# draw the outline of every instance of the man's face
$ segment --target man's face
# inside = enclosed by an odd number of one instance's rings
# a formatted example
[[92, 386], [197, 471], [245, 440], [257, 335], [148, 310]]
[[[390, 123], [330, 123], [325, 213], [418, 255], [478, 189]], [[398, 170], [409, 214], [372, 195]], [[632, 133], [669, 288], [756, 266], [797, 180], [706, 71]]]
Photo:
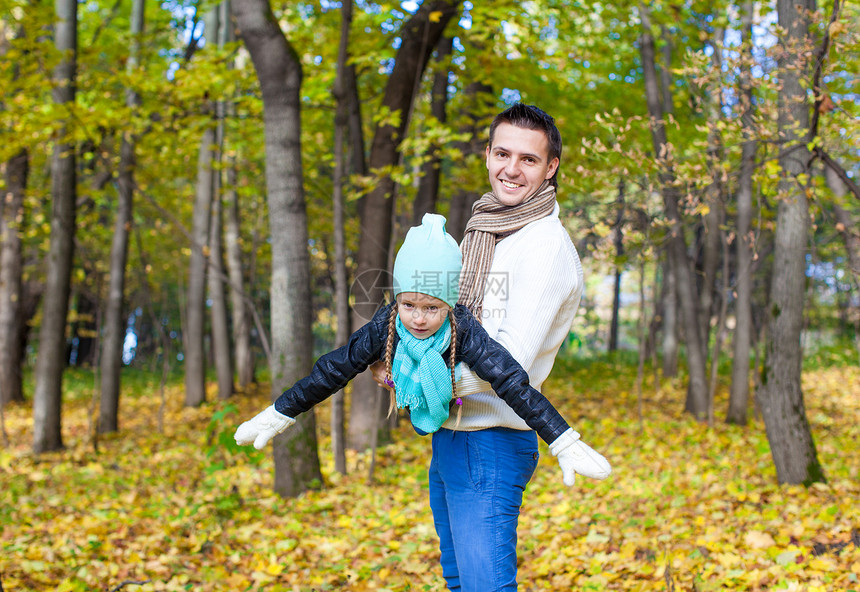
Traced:
[[549, 159], [549, 141], [542, 131], [516, 127], [508, 123], [501, 123], [494, 131], [493, 144], [486, 149], [486, 163], [493, 192], [502, 204], [509, 206], [517, 205], [536, 192], [544, 180], [552, 178], [559, 164], [559, 158]]

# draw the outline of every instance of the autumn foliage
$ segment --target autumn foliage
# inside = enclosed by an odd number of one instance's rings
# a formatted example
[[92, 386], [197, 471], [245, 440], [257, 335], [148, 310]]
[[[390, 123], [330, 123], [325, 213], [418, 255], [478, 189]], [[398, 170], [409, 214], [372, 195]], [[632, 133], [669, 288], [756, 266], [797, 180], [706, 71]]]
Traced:
[[[396, 430], [396, 442], [378, 452], [375, 484], [367, 485], [368, 454], [351, 454], [347, 477], [334, 472], [326, 432], [320, 435], [326, 483], [297, 499], [281, 499], [271, 491], [272, 471], [271, 448], [260, 453], [230, 444], [235, 426], [267, 404], [266, 388], [196, 409], [183, 408], [181, 387], [168, 388], [164, 433], [158, 433], [159, 388], [155, 384], [124, 393], [119, 434], [100, 440], [94, 452], [87, 416], [91, 395], [84, 389], [70, 393], [64, 413], [66, 451], [34, 457], [30, 451], [32, 423], [29, 404], [6, 407], [5, 422], [12, 445], [0, 451], [0, 489], [3, 498], [0, 576], [3, 590], [178, 590], [395, 591], [444, 589], [426, 490], [430, 439], [417, 437], [403, 420]], [[860, 461], [857, 425], [860, 421], [860, 369], [847, 366], [804, 373], [805, 402], [828, 483], [806, 487], [778, 485], [763, 425], [758, 418], [746, 427], [701, 424], [682, 413], [684, 382], [646, 384], [640, 425], [632, 367], [604, 362], [560, 362], [544, 389], [572, 424], [613, 463], [614, 473], [603, 482], [580, 478], [572, 489], [563, 486], [559, 469], [542, 442], [540, 466], [527, 491], [520, 526], [520, 590], [786, 590], [827, 591], [860, 590]], [[717, 397], [717, 410], [725, 407], [725, 387]], [[325, 404], [317, 412], [327, 417]]]

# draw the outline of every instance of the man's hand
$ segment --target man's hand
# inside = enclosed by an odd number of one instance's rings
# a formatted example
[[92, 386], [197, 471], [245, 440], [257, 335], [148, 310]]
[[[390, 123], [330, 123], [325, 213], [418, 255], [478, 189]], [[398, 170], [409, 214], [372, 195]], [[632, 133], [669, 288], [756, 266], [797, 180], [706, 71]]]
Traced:
[[608, 461], [600, 454], [580, 440], [580, 435], [571, 428], [566, 431], [549, 446], [551, 453], [558, 458], [559, 464], [562, 470], [564, 483], [569, 487], [574, 485], [577, 473], [584, 476], [601, 480], [606, 478], [611, 472], [611, 467]]
[[238, 445], [253, 444], [256, 449], [262, 449], [275, 435], [279, 434], [295, 423], [295, 419], [289, 417], [280, 413], [271, 405], [253, 418], [241, 424], [233, 436]]

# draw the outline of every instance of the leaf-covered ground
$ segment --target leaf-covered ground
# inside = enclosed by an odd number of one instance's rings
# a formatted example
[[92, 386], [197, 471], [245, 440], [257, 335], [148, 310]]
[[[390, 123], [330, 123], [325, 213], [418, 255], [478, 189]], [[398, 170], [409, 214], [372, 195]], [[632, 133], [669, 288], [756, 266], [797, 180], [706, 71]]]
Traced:
[[[32, 590], [287, 590], [444, 590], [426, 489], [430, 439], [416, 437], [404, 421], [396, 431], [396, 442], [379, 451], [375, 485], [366, 485], [368, 455], [351, 454], [346, 478], [334, 473], [327, 435], [328, 407], [317, 408], [325, 488], [288, 501], [271, 493], [272, 474], [271, 447], [262, 453], [225, 446], [237, 424], [267, 405], [266, 388], [236, 398], [231, 404], [209, 403], [198, 409], [183, 409], [181, 387], [168, 388], [163, 434], [158, 432], [158, 384], [135, 383], [127, 387], [121, 407], [121, 434], [101, 439], [96, 453], [87, 436], [89, 393], [73, 390], [64, 405], [64, 451], [36, 458], [30, 453], [32, 423], [29, 405], [8, 406], [5, 419], [12, 446], [0, 452], [0, 581], [5, 591]], [[520, 590], [785, 590], [830, 591], [860, 590], [860, 441], [860, 372], [856, 367], [813, 370], [803, 376], [807, 412], [829, 483], [808, 488], [778, 485], [762, 421], [754, 419], [748, 427], [701, 425], [683, 414], [683, 383], [665, 383], [659, 393], [647, 383], [640, 427], [634, 370], [624, 365], [582, 361], [559, 364], [544, 390], [586, 441], [609, 457], [615, 472], [603, 482], [580, 478], [572, 489], [564, 487], [555, 461], [541, 442], [542, 459], [527, 491], [520, 526]], [[725, 392], [717, 394], [717, 417], [725, 411]]]

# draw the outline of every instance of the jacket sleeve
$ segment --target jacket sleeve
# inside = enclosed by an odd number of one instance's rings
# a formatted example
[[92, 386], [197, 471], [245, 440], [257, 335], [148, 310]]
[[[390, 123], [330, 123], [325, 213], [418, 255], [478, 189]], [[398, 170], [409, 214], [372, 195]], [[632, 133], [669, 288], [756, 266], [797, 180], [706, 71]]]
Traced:
[[454, 312], [457, 324], [458, 346], [457, 358], [467, 363], [477, 376], [489, 383], [497, 395], [505, 401], [546, 443], [550, 444], [570, 427], [561, 415], [543, 394], [530, 386], [528, 374], [523, 368], [503, 346], [491, 338], [483, 327], [466, 307], [458, 304]]
[[345, 345], [320, 357], [314, 365], [310, 374], [297, 382], [283, 393], [274, 403], [275, 409], [288, 417], [295, 418], [301, 413], [305, 412], [346, 386], [352, 379], [381, 357], [387, 334], [388, 318], [392, 304], [380, 309], [369, 322], [352, 334]]

